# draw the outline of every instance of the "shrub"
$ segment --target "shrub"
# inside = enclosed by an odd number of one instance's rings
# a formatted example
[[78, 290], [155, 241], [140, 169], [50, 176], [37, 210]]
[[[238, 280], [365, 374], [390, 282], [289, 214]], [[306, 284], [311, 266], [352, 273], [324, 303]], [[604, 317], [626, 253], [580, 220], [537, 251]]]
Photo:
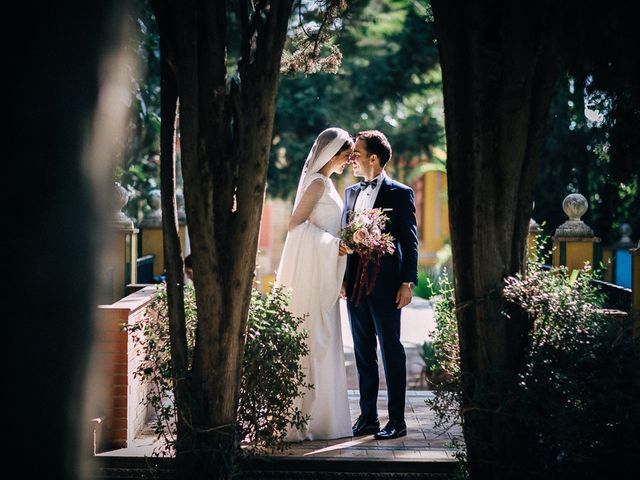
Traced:
[[520, 417], [533, 435], [530, 450], [539, 478], [566, 475], [594, 478], [612, 475], [616, 468], [640, 453], [637, 430], [640, 425], [640, 387], [637, 377], [640, 366], [639, 343], [630, 334], [630, 318], [615, 316], [603, 308], [604, 296], [591, 280], [595, 276], [590, 270], [583, 270], [577, 277], [561, 267], [545, 273], [539, 264], [533, 263], [525, 277], [507, 278], [504, 297], [525, 309], [533, 323], [530, 346], [514, 397], [514, 414]]
[[308, 420], [299, 409], [293, 406], [295, 399], [303, 394], [303, 389], [313, 387], [305, 383], [305, 375], [300, 365], [300, 359], [310, 353], [304, 340], [308, 337], [308, 332], [298, 330], [303, 318], [294, 318], [286, 308], [290, 299], [287, 291], [274, 287], [269, 294], [263, 295], [254, 289], [252, 296], [244, 352], [238, 419], [240, 438], [244, 439], [244, 445], [255, 451], [276, 448], [282, 450], [286, 445], [284, 441], [289, 426], [303, 429]]
[[446, 269], [441, 270], [436, 268], [426, 267], [421, 266], [418, 270], [418, 283], [413, 292], [416, 296], [426, 299], [430, 299], [441, 294], [441, 278], [448, 275]]
[[[254, 289], [250, 306], [243, 358], [237, 426], [245, 453], [254, 453], [265, 450], [286, 448], [284, 438], [289, 427], [304, 428], [308, 420], [294, 405], [294, 399], [302, 395], [304, 389], [313, 387], [306, 383], [299, 359], [309, 353], [306, 343], [308, 332], [299, 329], [304, 318], [295, 317], [286, 309], [289, 299], [288, 292], [274, 287], [270, 293], [263, 295]], [[159, 284], [154, 299], [147, 308], [146, 314], [141, 321], [127, 328], [143, 359], [134, 374], [149, 382], [150, 390], [143, 402], [151, 406], [155, 414], [153, 428], [158, 438], [163, 440], [163, 447], [154, 454], [173, 454], [176, 441], [175, 434], [176, 408], [172, 395], [174, 383], [170, 354], [168, 312], [166, 284]], [[195, 292], [192, 285], [185, 285], [185, 312], [190, 367], [195, 343], [196, 317]]]
[[[533, 325], [525, 362], [516, 388], [503, 410], [521, 421], [530, 433], [528, 448], [533, 478], [619, 478], [613, 473], [630, 469], [640, 450], [637, 432], [640, 427], [640, 384], [637, 373], [640, 369], [640, 344], [630, 334], [630, 318], [614, 316], [603, 307], [604, 296], [591, 280], [595, 275], [587, 269], [571, 276], [563, 266], [545, 272], [540, 263], [532, 262], [526, 276], [509, 277], [505, 282], [504, 298], [526, 310]], [[443, 296], [435, 303], [436, 329], [433, 344], [439, 366], [450, 375], [434, 388], [434, 398], [427, 401], [436, 414], [436, 427], [444, 431], [461, 422], [458, 408], [460, 397], [458, 342], [454, 304], [452, 292], [443, 288]]]
[[466, 478], [465, 463], [465, 453], [462, 439], [459, 434], [453, 432], [454, 428], [462, 425], [462, 418], [460, 414], [461, 389], [459, 344], [455, 308], [454, 290], [445, 268], [437, 281], [439, 294], [434, 300], [435, 331], [430, 335], [432, 348], [426, 350], [432, 350], [430, 365], [431, 373], [429, 381], [435, 395], [425, 400], [427, 404], [435, 414], [434, 429], [441, 435], [445, 435], [449, 437], [451, 447], [456, 451], [455, 456], [460, 461], [460, 469], [456, 473], [456, 478]]

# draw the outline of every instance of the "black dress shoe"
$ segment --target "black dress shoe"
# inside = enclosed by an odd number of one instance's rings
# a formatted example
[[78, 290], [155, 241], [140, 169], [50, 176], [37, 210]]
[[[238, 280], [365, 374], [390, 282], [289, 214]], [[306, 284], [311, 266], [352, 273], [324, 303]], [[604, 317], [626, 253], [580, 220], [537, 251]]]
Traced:
[[352, 428], [353, 437], [357, 437], [367, 435], [375, 434], [379, 431], [380, 427], [380, 422], [376, 419], [371, 419], [362, 415], [361, 414], [354, 424]]
[[375, 440], [382, 440], [393, 439], [406, 436], [407, 434], [407, 429], [405, 421], [397, 422], [399, 421], [389, 421], [384, 428], [375, 434], [374, 435]]

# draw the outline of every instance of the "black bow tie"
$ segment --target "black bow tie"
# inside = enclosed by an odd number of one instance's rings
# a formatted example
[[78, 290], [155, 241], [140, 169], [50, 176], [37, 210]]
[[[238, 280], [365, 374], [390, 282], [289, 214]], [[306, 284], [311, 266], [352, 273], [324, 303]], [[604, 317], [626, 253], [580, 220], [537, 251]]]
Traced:
[[369, 186], [371, 186], [372, 189], [376, 187], [377, 185], [378, 180], [377, 178], [370, 181], [361, 181], [360, 184], [361, 188], [363, 189]]

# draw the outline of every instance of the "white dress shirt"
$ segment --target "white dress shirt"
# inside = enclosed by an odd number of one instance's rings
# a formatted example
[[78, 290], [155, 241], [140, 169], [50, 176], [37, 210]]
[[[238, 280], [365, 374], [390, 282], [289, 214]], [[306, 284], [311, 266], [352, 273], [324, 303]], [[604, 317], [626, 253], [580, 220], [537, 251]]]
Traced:
[[380, 190], [383, 180], [387, 176], [383, 170], [379, 175], [372, 180], [378, 179], [375, 188], [368, 186], [361, 190], [357, 197], [354, 207], [354, 210], [357, 211], [373, 208], [378, 194]]

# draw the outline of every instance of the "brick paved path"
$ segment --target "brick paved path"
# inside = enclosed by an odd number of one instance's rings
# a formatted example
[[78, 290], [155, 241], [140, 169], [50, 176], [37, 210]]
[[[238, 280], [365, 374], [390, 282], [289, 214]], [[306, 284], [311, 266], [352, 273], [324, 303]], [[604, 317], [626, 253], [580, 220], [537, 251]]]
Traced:
[[[365, 457], [369, 459], [394, 459], [440, 461], [452, 461], [454, 451], [449, 447], [450, 435], [461, 435], [459, 428], [442, 437], [433, 430], [434, 415], [425, 403], [426, 399], [432, 394], [427, 391], [407, 391], [407, 400], [405, 413], [408, 432], [406, 437], [391, 440], [379, 441], [370, 436], [332, 440], [307, 441], [293, 444], [291, 448], [278, 455], [303, 457], [310, 459], [320, 457], [344, 458], [353, 457]], [[349, 395], [352, 420], [356, 419], [359, 414], [358, 403], [358, 390], [350, 390]], [[386, 391], [380, 391], [378, 404], [381, 424], [385, 424], [387, 420], [386, 413]]]

